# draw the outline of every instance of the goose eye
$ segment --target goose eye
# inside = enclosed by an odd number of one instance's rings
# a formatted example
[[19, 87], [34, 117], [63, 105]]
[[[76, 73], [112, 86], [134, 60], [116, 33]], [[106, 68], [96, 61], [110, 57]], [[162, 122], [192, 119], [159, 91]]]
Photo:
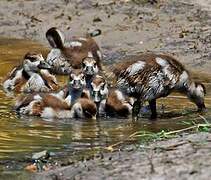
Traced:
[[97, 65], [96, 61], [94, 64], [94, 67], [98, 66]]

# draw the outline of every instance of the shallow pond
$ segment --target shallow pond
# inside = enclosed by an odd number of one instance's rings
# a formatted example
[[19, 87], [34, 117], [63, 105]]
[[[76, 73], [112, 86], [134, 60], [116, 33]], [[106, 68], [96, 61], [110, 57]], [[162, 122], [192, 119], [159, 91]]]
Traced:
[[[141, 118], [135, 122], [131, 119], [122, 119], [112, 118], [92, 120], [46, 120], [35, 117], [19, 117], [16, 113], [12, 111], [12, 106], [16, 97], [12, 96], [6, 96], [1, 87], [0, 92], [0, 172], [4, 174], [9, 172], [22, 171], [26, 162], [30, 159], [32, 153], [41, 151], [46, 149], [55, 153], [55, 158], [65, 158], [82, 154], [102, 148], [119, 141], [123, 140], [133, 133], [139, 130], [147, 130], [153, 132], [157, 132], [163, 130], [172, 130], [181, 128], [185, 126], [182, 121], [200, 120], [199, 114], [195, 112], [195, 106], [184, 97], [176, 94], [164, 99], [160, 99], [158, 106], [160, 117], [156, 122], [151, 122], [146, 118]], [[7, 39], [0, 38], [0, 78], [2, 79], [13, 66], [19, 64], [24, 54], [29, 51], [36, 50], [46, 54], [47, 48], [37, 43], [25, 40]], [[211, 104], [211, 86], [209, 83], [211, 79], [211, 76], [195, 73], [194, 77], [200, 77], [207, 87], [207, 92], [206, 105], [210, 110]], [[210, 111], [203, 116], [210, 120], [211, 114]], [[66, 78], [59, 76], [59, 80], [64, 83]]]

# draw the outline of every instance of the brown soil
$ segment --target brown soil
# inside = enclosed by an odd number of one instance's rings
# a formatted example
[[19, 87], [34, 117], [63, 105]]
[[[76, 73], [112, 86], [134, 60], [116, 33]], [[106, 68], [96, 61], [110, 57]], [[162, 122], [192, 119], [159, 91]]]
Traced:
[[67, 38], [73, 35], [81, 35], [86, 33], [88, 29], [94, 29], [99, 28], [103, 32], [101, 36], [96, 37], [97, 42], [99, 43], [105, 56], [105, 62], [109, 63], [111, 61], [118, 60], [118, 57], [127, 54], [134, 54], [138, 52], [144, 52], [148, 51], [169, 53], [175, 56], [189, 68], [209, 72], [211, 65], [210, 61], [211, 55], [211, 23], [210, 12], [211, 6], [209, 1], [201, 0], [194, 1], [192, 0], [158, 0], [159, 4], [154, 4], [148, 3], [148, 0], [85, 0], [45, 0], [31, 0], [9, 1], [1, 0], [0, 5], [1, 9], [0, 14], [0, 36], [20, 38], [31, 39], [36, 40], [48, 46], [45, 36], [47, 29], [53, 26], [57, 26], [66, 33]]

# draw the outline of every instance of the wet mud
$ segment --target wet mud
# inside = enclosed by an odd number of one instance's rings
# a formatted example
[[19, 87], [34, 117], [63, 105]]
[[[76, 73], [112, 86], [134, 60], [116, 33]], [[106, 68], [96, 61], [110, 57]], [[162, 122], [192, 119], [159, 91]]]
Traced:
[[159, 141], [148, 146], [141, 145], [137, 147], [130, 146], [121, 151], [114, 153], [108, 153], [104, 156], [97, 156], [91, 160], [78, 163], [68, 167], [63, 167], [58, 170], [46, 172], [32, 177], [32, 179], [41, 180], [41, 179], [45, 180], [58, 179], [87, 179], [91, 180], [104, 179], [110, 179], [114, 180], [121, 179], [125, 180], [132, 179], [141, 179], [146, 180], [150, 179], [154, 180], [161, 179], [173, 179], [177, 180], [184, 179], [192, 180], [197, 179], [207, 179], [211, 176], [210, 167], [211, 159], [206, 157], [211, 156], [210, 149], [211, 133], [199, 133], [197, 134], [185, 134], [180, 136], [180, 137], [165, 141]]

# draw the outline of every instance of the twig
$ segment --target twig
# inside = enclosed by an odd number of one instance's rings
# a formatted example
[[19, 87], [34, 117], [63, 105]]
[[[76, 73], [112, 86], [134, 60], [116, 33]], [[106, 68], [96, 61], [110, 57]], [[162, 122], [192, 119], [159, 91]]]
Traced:
[[[192, 126], [185, 128], [177, 130], [167, 132], [161, 131], [161, 132], [152, 134], [144, 132], [145, 133], [141, 132], [144, 134], [140, 134], [140, 131], [135, 132], [128, 137], [126, 139], [111, 145], [105, 148], [106, 149], [110, 151], [114, 151], [114, 147], [124, 143], [125, 141], [130, 139], [134, 137], [156, 137], [156, 136], [161, 138], [164, 137], [162, 138], [171, 137], [169, 136], [173, 135], [187, 131], [195, 129], [198, 130], [200, 128], [207, 127], [211, 128], [211, 124], [209, 123], [205, 123], [207, 124], [196, 124]], [[206, 119], [202, 116], [200, 116], [200, 117]]]
[[[171, 98], [182, 99], [189, 99], [185, 96], [181, 96], [177, 95], [179, 96], [170, 95], [172, 96], [168, 96], [167, 98]], [[206, 97], [206, 100], [211, 100], [211, 98]]]
[[203, 119], [206, 124], [210, 124], [209, 123], [205, 117], [201, 115], [198, 116]]
[[126, 139], [122, 141], [120, 141], [116, 143], [106, 147], [105, 149], [110, 151], [114, 151], [113, 147], [117, 146], [123, 143], [127, 140], [128, 140], [133, 137], [137, 135], [137, 134], [141, 132], [137, 131], [133, 133], [128, 137]]
[[147, 155], [147, 158], [149, 162], [150, 168], [150, 172], [151, 174], [156, 172], [155, 171], [154, 165], [152, 159], [153, 161], [153, 152], [152, 150], [150, 155], [151, 156]]

